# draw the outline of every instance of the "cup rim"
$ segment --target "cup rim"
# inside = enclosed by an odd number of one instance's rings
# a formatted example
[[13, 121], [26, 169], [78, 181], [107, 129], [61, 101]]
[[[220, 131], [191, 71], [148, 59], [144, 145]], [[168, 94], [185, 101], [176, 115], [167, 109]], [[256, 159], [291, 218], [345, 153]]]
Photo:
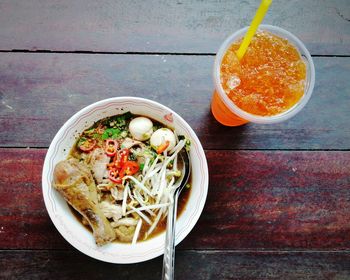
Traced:
[[265, 124], [281, 122], [294, 116], [306, 105], [312, 94], [315, 82], [315, 70], [312, 58], [309, 52], [301, 40], [288, 31], [276, 26], [263, 24], [259, 26], [259, 30], [265, 30], [277, 35], [285, 38], [298, 49], [304, 59], [307, 66], [307, 74], [304, 94], [300, 100], [294, 106], [279, 114], [271, 116], [260, 116], [249, 113], [243, 110], [236, 105], [229, 99], [222, 86], [220, 80], [220, 66], [224, 55], [227, 49], [231, 44], [232, 42], [237, 40], [237, 38], [243, 37], [249, 27], [249, 26], [240, 29], [229, 36], [221, 45], [216, 55], [214, 65], [213, 76], [215, 87], [225, 105], [229, 108], [231, 112], [246, 120], [251, 122]]

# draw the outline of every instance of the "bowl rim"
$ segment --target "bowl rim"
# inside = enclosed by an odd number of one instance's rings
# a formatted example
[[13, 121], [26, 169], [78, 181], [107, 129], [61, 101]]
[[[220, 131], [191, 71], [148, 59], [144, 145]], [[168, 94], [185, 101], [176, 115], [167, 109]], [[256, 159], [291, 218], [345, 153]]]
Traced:
[[[74, 247], [83, 253], [93, 258], [103, 261], [113, 263], [136, 263], [152, 259], [163, 254], [164, 244], [160, 239], [162, 246], [156, 249], [148, 251], [147, 255], [139, 255], [134, 258], [130, 255], [127, 259], [122, 257], [118, 258], [112, 257], [107, 254], [100, 254], [110, 244], [99, 247], [96, 246], [88, 250], [80, 244], [78, 244], [67, 235], [66, 229], [62, 227], [62, 221], [60, 221], [53, 209], [55, 203], [49, 193], [53, 190], [50, 180], [50, 174], [53, 170], [53, 161], [58, 153], [58, 146], [62, 144], [64, 137], [68, 135], [68, 131], [74, 129], [79, 119], [83, 120], [90, 113], [95, 109], [101, 107], [102, 105], [111, 106], [110, 104], [122, 103], [127, 101], [135, 104], [142, 103], [148, 104], [153, 107], [168, 112], [173, 116], [174, 120], [177, 120], [190, 136], [196, 150], [201, 167], [204, 171], [204, 178], [201, 179], [201, 199], [197, 202], [194, 215], [192, 215], [188, 225], [180, 233], [176, 235], [176, 245], [182, 241], [190, 232], [197, 222], [203, 210], [207, 196], [209, 180], [209, 174], [207, 162], [203, 148], [196, 134], [186, 121], [174, 111], [166, 106], [152, 100], [139, 97], [121, 96], [101, 100], [93, 103], [83, 108], [68, 119], [58, 131], [52, 141], [46, 154], [42, 174], [42, 190], [45, 206], [52, 222], [63, 237]], [[122, 248], [126, 246], [129, 249], [133, 245], [120, 243], [113, 243]], [[149, 240], [154, 240], [160, 238], [165, 239], [165, 234], [163, 233]], [[144, 241], [137, 244], [143, 244], [149, 241]]]

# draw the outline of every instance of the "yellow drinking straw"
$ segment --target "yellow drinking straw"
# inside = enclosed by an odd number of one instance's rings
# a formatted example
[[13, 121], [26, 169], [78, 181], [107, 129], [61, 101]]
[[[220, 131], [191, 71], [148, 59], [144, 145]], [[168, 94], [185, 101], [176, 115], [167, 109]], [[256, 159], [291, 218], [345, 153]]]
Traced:
[[239, 60], [241, 60], [245, 53], [258, 27], [262, 21], [272, 1], [273, 0], [262, 0], [260, 5], [255, 15], [247, 32], [246, 33], [242, 43], [241, 44], [236, 54]]

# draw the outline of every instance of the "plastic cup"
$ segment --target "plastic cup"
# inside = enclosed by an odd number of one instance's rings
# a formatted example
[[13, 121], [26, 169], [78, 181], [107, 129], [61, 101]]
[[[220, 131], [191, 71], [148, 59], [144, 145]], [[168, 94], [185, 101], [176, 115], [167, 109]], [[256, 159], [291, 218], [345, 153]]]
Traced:
[[241, 29], [234, 33], [225, 40], [221, 46], [216, 56], [214, 66], [213, 75], [215, 87], [212, 99], [211, 108], [212, 113], [216, 120], [222, 124], [228, 126], [238, 126], [250, 122], [264, 124], [276, 123], [287, 120], [299, 112], [306, 104], [310, 98], [313, 91], [315, 80], [315, 70], [312, 58], [305, 46], [298, 38], [289, 32], [279, 27], [268, 25], [260, 25], [258, 30], [264, 30], [286, 39], [297, 48], [306, 65], [306, 73], [305, 90], [304, 94], [298, 102], [292, 107], [286, 111], [276, 115], [270, 116], [262, 116], [256, 115], [246, 112], [238, 107], [234, 103], [226, 94], [220, 82], [220, 70], [222, 59], [230, 45], [234, 42], [242, 38], [247, 31], [248, 27]]

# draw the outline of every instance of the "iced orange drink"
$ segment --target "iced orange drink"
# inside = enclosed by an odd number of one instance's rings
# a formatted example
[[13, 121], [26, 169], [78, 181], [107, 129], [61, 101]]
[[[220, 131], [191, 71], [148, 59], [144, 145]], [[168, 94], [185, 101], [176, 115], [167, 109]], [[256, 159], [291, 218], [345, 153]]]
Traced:
[[243, 35], [229, 42], [224, 42], [224, 49], [221, 48], [216, 58], [214, 73], [214, 78], [216, 86], [212, 102], [212, 111], [215, 118], [224, 125], [233, 126], [240, 125], [251, 121], [259, 123], [270, 123], [285, 120], [295, 114], [305, 105], [311, 94], [314, 82], [314, 68], [310, 54], [299, 40], [288, 32], [276, 27], [264, 26], [256, 33], [242, 59], [238, 60], [236, 53], [241, 43]]

